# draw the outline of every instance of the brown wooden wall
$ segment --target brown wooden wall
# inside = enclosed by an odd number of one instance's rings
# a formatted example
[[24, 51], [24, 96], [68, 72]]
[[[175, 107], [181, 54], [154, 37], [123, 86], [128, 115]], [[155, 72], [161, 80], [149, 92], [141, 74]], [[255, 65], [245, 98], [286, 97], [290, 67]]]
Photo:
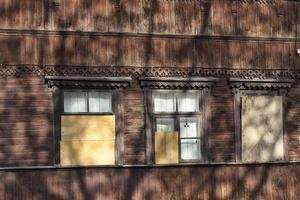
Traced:
[[300, 42], [282, 41], [239, 40], [232, 38], [228, 40], [212, 38], [191, 38], [173, 37], [175, 38], [140, 36], [84, 36], [68, 35], [44, 36], [16, 35], [12, 34], [6, 35], [0, 33], [0, 64], [18, 65], [23, 64], [58, 65], [91, 66], [142, 66], [151, 67], [155, 66], [180, 67], [222, 68], [241, 69], [299, 69], [300, 63], [300, 56], [296, 54], [297, 48], [300, 48]]
[[[288, 147], [288, 156], [291, 161], [300, 161], [300, 56], [295, 53], [300, 47], [300, 2], [295, 0], [210, 0], [60, 0], [58, 5], [53, 4], [53, 0], [0, 0], [0, 198], [9, 199], [194, 199], [300, 199], [300, 168], [299, 163], [247, 165], [214, 165], [121, 168], [84, 168], [29, 170], [8, 170], [4, 167], [54, 166], [53, 100], [51, 90], [44, 84], [44, 75], [49, 75], [115, 76], [125, 75], [134, 77], [132, 85], [123, 91], [124, 107], [124, 128], [121, 132], [121, 144], [124, 151], [122, 158], [125, 165], [146, 165], [146, 144], [144, 106], [144, 96], [137, 79], [140, 75], [163, 76], [201, 76], [196, 73], [188, 73], [202, 69], [206, 70], [205, 75], [221, 78], [212, 89], [208, 105], [211, 109], [211, 132], [208, 139], [209, 143], [210, 162], [235, 162], [234, 120], [233, 115], [233, 96], [227, 82], [228, 77], [245, 78], [261, 78], [265, 75], [277, 79], [277, 70], [284, 70], [289, 78], [297, 79], [287, 95], [287, 119], [286, 123]], [[255, 75], [248, 73], [249, 68], [255, 70]], [[216, 69], [221, 69], [220, 73], [209, 73]], [[30, 75], [25, 73], [28, 68], [32, 69]]]
[[[22, 75], [21, 77], [0, 77], [1, 86], [0, 107], [1, 112], [0, 117], [0, 167], [33, 166], [50, 166], [54, 165], [54, 152], [53, 111], [51, 90], [45, 85], [43, 77]], [[221, 79], [212, 89], [208, 105], [211, 109], [211, 132], [208, 137], [210, 149], [209, 150], [211, 158], [210, 162], [235, 162], [235, 152], [233, 96], [226, 79]], [[123, 160], [125, 165], [146, 164], [146, 143], [144, 111], [144, 94], [135, 78], [133, 84], [123, 92], [124, 106], [124, 127], [121, 133], [122, 137], [121, 145], [124, 150]], [[288, 144], [288, 152], [289, 160], [294, 161], [300, 161], [300, 119], [299, 121], [300, 109], [299, 104], [300, 100], [299, 85], [295, 84], [289, 92], [287, 98], [287, 120], [286, 125]]]
[[122, 0], [118, 1], [110, 0], [60, 0], [60, 5], [55, 5], [53, 0], [34, 0], [30, 1], [6, 0], [0, 0], [0, 27], [7, 29], [24, 29], [57, 30], [92, 31], [109, 32], [146, 32], [165, 33], [188, 34], [201, 34], [232, 35], [287, 37], [295, 37], [299, 36], [300, 9], [298, 0], [260, 0], [256, 1], [246, 0], [187, 0]]
[[274, 200], [284, 200], [282, 199], [297, 200], [300, 196], [300, 168], [299, 164], [275, 164], [271, 165], [261, 165], [199, 166], [167, 167], [149, 168], [93, 168], [65, 169], [25, 170], [10, 170], [0, 172], [0, 193], [2, 198], [6, 200], [19, 200], [24, 199], [37, 200], [42, 199], [47, 200], [88, 199], [93, 200], [100, 199], [139, 200], [143, 199], [180, 200], [222, 200], [251, 200], [255, 199]]
[[0, 167], [15, 166], [20, 166], [53, 165], [54, 146], [53, 127], [52, 119], [53, 114], [52, 97], [49, 90], [45, 85], [42, 78], [36, 77], [8, 78], [1, 77], [0, 80], [0, 148]]

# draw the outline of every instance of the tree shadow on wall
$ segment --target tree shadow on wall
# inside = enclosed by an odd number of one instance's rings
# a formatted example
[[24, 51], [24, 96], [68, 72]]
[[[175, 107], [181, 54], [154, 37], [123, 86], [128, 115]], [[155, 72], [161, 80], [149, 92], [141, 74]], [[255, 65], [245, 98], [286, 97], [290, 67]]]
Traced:
[[[5, 170], [0, 173], [0, 191], [5, 192], [4, 199], [115, 199], [249, 199], [298, 199], [300, 170], [298, 164], [288, 164], [234, 165], [225, 165], [218, 165], [157, 167], [108, 168], [87, 167], [87, 168], [28, 170]], [[52, 123], [52, 111], [50, 94], [46, 87], [42, 85], [42, 80], [22, 77], [11, 77], [2, 79], [1, 100], [2, 110], [0, 126], [1, 133], [0, 146], [0, 154], [5, 161], [1, 162], [1, 166], [21, 166], [52, 165], [53, 146]], [[178, 39], [167, 39], [163, 45], [157, 43], [150, 34], [143, 45], [140, 64], [147, 67], [142, 74], [146, 76], [153, 76], [152, 66], [174, 66], [174, 71], [166, 75], [176, 75], [176, 67], [192, 66], [194, 68], [212, 66], [227, 67], [236, 65], [228, 52], [221, 55], [225, 58], [218, 61], [219, 54], [213, 54], [206, 51], [210, 44], [202, 40], [192, 39], [187, 39], [178, 43]], [[124, 38], [118, 37], [113, 42], [114, 50], [99, 52], [106, 56], [96, 55], [93, 50], [98, 46], [109, 46], [111, 41], [97, 41], [93, 34], [82, 39], [62, 34], [61, 38], [57, 38], [51, 46], [46, 45], [40, 49], [41, 64], [47, 64], [47, 57], [45, 48], [51, 47], [55, 58], [53, 62], [56, 66], [57, 74], [62, 73], [58, 65], [83, 65], [79, 71], [90, 68], [86, 65], [102, 65], [121, 66], [127, 62], [126, 56], [130, 54], [129, 50], [124, 51], [119, 47], [126, 43]], [[218, 86], [218, 93], [212, 93], [212, 101], [218, 105], [216, 110], [212, 111], [211, 122], [219, 121], [212, 124], [215, 139], [227, 130], [231, 136], [228, 140], [234, 144], [232, 119], [234, 115], [229, 116], [225, 113], [233, 109], [233, 105], [229, 101], [223, 102], [222, 86], [224, 82]], [[130, 29], [121, 23], [136, 17], [138, 22], [142, 20], [139, 14], [134, 15], [131, 10], [123, 8], [110, 16], [95, 15], [97, 30], [112, 31], [122, 31]], [[217, 30], [223, 28], [212, 25], [211, 12], [211, 4], [208, 3], [202, 12], [187, 12], [181, 21], [194, 17], [203, 20], [201, 27], [193, 27], [201, 33], [210, 33], [212, 26]], [[82, 21], [86, 11], [80, 11], [81, 7], [74, 6], [81, 3], [77, 1], [64, 16], [62, 21], [57, 21], [58, 27], [70, 29]], [[159, 26], [166, 32], [169, 26], [155, 20], [161, 1], [154, 0], [144, 7], [145, 12], [149, 12], [147, 26], [150, 32], [155, 32]], [[266, 66], [253, 63], [257, 55], [248, 55], [249, 48], [241, 47], [241, 52], [247, 59], [242, 66]], [[86, 1], [81, 5], [88, 10], [93, 10], [92, 1]], [[216, 48], [223, 52], [232, 47], [226, 41], [223, 46]], [[111, 16], [113, 16], [114, 28], [107, 28], [101, 24], [108, 24]], [[297, 132], [298, 128], [295, 123], [289, 127], [289, 132]], [[289, 121], [296, 122], [299, 116], [294, 114]], [[179, 10], [183, 9], [179, 5], [171, 7]], [[184, 32], [183, 27], [177, 27], [176, 30]], [[225, 159], [232, 162], [232, 154]], [[222, 147], [222, 142], [212, 148]], [[127, 26], [134, 27], [134, 22]], [[241, 58], [237, 58], [239, 65]], [[187, 74], [188, 78], [194, 74]], [[233, 98], [230, 94], [226, 98]], [[79, 27], [83, 30], [87, 27]]]

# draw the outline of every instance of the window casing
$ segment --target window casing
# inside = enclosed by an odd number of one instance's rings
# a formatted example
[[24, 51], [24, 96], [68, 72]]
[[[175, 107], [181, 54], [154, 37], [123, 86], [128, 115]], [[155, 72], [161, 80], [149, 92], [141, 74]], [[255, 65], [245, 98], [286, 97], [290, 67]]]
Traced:
[[[123, 156], [124, 156], [121, 133], [123, 129], [123, 89], [129, 86], [132, 80], [130, 77], [91, 77], [69, 76], [46, 76], [45, 81], [52, 92], [54, 109], [54, 124], [55, 140], [54, 144], [55, 152], [54, 165], [80, 166], [93, 165], [122, 165], [124, 162]], [[69, 146], [74, 147], [77, 152], [72, 151], [66, 158], [73, 157], [77, 155], [80, 159], [75, 160], [77, 162], [65, 163], [61, 155], [64, 147], [61, 144], [62, 141], [75, 143], [71, 145], [65, 144], [69, 149]], [[95, 162], [91, 159], [81, 159], [82, 153], [95, 158]], [[91, 141], [92, 145], [86, 145]]]
[[234, 111], [235, 131], [236, 163], [254, 163], [277, 162], [282, 162], [288, 160], [287, 147], [287, 143], [285, 127], [286, 93], [291, 86], [292, 80], [272, 80], [274, 79], [258, 80], [230, 79], [229, 82], [234, 95]]
[[[208, 137], [210, 130], [210, 106], [208, 106], [208, 98], [210, 90], [218, 79], [209, 77], [205, 78], [195, 77], [184, 78], [172, 77], [140, 77], [140, 83], [144, 90], [145, 108], [145, 127], [147, 146], [146, 150], [147, 164], [169, 164], [192, 163], [207, 163], [210, 159], [210, 155]], [[160, 162], [157, 161], [158, 156], [168, 158]], [[158, 147], [162, 148], [162, 155], [157, 155]], [[168, 156], [166, 148], [173, 149]], [[159, 93], [161, 99], [155, 99]], [[163, 102], [163, 106], [157, 102]], [[185, 129], [190, 130], [192, 131], [185, 131]], [[160, 146], [160, 143], [165, 144]], [[155, 140], [160, 140], [159, 142]]]
[[113, 92], [109, 90], [62, 90], [63, 107], [60, 120], [61, 120], [60, 160], [60, 165], [115, 165], [115, 148], [116, 144], [115, 117], [113, 110]]
[[[177, 141], [178, 149], [174, 151], [179, 155], [171, 155], [177, 157], [177, 159], [173, 158], [171, 162], [175, 163], [182, 162], [198, 162], [202, 160], [202, 156], [201, 149], [203, 149], [203, 142], [201, 137], [202, 131], [201, 121], [202, 117], [201, 110], [201, 102], [202, 92], [199, 90], [189, 90], [185, 91], [175, 90], [153, 90], [152, 94], [154, 109], [153, 115], [154, 123], [154, 132], [155, 142], [158, 142], [157, 137], [158, 134], [169, 134], [173, 133], [173, 134]], [[160, 164], [161, 162], [157, 158], [157, 150], [155, 154], [155, 158], [156, 163]], [[155, 147], [162, 146], [155, 144]]]

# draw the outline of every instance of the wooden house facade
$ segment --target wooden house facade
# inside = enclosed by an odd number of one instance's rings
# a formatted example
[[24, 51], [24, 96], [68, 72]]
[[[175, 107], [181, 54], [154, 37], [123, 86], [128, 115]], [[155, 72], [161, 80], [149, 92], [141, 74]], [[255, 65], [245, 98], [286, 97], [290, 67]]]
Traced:
[[28, 1], [12, 0], [0, 0], [0, 199], [125, 199], [273, 199], [300, 200], [300, 2], [296, 0], [32, 0]]

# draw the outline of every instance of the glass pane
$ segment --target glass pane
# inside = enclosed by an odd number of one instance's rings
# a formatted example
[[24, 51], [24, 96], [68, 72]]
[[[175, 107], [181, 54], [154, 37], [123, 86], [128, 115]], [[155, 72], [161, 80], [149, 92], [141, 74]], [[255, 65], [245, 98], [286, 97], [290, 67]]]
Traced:
[[187, 160], [196, 159], [201, 159], [201, 152], [200, 143], [200, 139], [182, 139], [180, 143], [181, 145], [181, 159]]
[[89, 92], [89, 112], [112, 112], [112, 94], [109, 92]]
[[198, 118], [194, 117], [181, 117], [180, 120], [180, 136], [181, 138], [190, 137], [200, 137], [199, 121]]
[[170, 118], [157, 118], [156, 121], [156, 132], [170, 132], [174, 131], [174, 119]]
[[87, 112], [86, 97], [86, 93], [84, 92], [64, 92], [64, 112]]
[[174, 94], [172, 92], [168, 91], [160, 92], [157, 91], [153, 93], [154, 103], [154, 111], [157, 112], [175, 112]]
[[198, 112], [199, 110], [199, 94], [195, 92], [188, 92], [186, 93], [179, 93], [177, 94], [178, 104], [178, 112]]

